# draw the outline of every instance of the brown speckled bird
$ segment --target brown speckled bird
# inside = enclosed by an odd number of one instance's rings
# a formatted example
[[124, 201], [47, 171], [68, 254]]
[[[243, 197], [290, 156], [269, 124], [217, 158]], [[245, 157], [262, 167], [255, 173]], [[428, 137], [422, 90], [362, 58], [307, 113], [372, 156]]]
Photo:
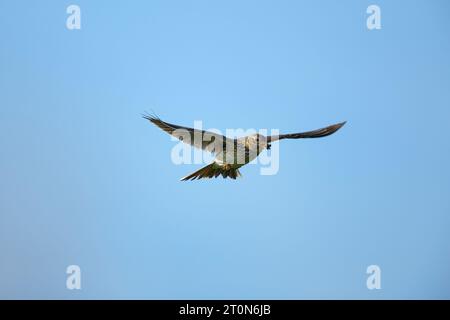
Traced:
[[334, 133], [342, 127], [346, 122], [338, 123], [324, 128], [306, 132], [289, 134], [284, 134], [276, 136], [266, 136], [259, 134], [255, 134], [240, 138], [232, 139], [212, 132], [185, 127], [172, 124], [163, 121], [156, 116], [146, 115], [142, 116], [164, 131], [186, 143], [203, 150], [211, 152], [215, 155], [215, 159], [212, 163], [189, 175], [181, 179], [183, 181], [207, 178], [217, 178], [220, 174], [224, 178], [228, 178], [235, 179], [241, 176], [239, 168], [254, 160], [264, 149], [270, 149], [271, 143], [279, 140], [288, 139], [319, 138], [328, 136]]

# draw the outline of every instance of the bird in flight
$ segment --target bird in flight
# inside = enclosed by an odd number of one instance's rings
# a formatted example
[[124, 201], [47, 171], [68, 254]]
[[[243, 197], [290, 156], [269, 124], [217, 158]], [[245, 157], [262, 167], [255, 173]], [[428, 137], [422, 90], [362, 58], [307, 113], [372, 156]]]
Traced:
[[175, 125], [161, 120], [159, 117], [151, 115], [143, 115], [143, 117], [167, 133], [177, 138], [183, 142], [200, 149], [211, 152], [216, 156], [212, 163], [189, 175], [180, 180], [183, 181], [207, 178], [216, 178], [221, 175], [225, 178], [235, 179], [241, 175], [238, 169], [254, 160], [262, 151], [266, 149], [270, 150], [271, 144], [276, 141], [286, 139], [320, 138], [328, 136], [334, 133], [342, 127], [346, 122], [342, 122], [319, 129], [300, 133], [284, 134], [273, 136], [266, 136], [259, 134], [254, 134], [239, 138], [232, 139], [213, 132]]

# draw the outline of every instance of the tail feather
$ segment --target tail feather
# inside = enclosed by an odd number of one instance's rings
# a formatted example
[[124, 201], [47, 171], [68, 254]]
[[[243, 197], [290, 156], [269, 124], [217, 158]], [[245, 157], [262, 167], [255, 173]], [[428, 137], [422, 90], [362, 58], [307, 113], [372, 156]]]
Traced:
[[185, 181], [206, 178], [217, 178], [220, 174], [224, 178], [228, 177], [232, 179], [236, 179], [237, 177], [241, 177], [239, 170], [230, 166], [222, 166], [215, 163], [211, 163], [210, 165], [206, 166], [191, 174], [181, 179], [181, 181]]

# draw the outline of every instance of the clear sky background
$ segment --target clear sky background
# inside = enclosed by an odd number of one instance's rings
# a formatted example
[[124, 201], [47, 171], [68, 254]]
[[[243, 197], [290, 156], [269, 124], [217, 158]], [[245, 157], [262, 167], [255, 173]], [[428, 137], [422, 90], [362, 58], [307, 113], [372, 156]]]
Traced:
[[[418, 1], [154, 1], [0, 1], [0, 298], [147, 298], [151, 299], [244, 298], [290, 299], [329, 298], [384, 299], [399, 298], [450, 298], [450, 40], [449, 1]], [[346, 119], [348, 123], [339, 133], [325, 139], [281, 142], [279, 174], [261, 177], [258, 165], [242, 168], [243, 180], [178, 181], [201, 165], [173, 165], [169, 154], [175, 144], [170, 137], [141, 118], [141, 113], [152, 110], [169, 122], [191, 126], [194, 120], [202, 120], [206, 128], [276, 128], [288, 133], [314, 129]], [[66, 266], [78, 264], [82, 271], [82, 291], [66, 290]], [[381, 6], [382, 30], [369, 31], [366, 27], [366, 9], [371, 3]], [[366, 268], [374, 263], [382, 269], [382, 290], [366, 289]], [[66, 30], [67, 6], [74, 3], [81, 7], [82, 30]]]

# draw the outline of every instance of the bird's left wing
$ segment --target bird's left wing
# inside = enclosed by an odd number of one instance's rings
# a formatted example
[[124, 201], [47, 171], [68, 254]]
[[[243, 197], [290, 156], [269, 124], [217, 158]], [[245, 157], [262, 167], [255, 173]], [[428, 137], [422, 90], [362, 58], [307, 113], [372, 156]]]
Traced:
[[327, 127], [311, 131], [299, 133], [288, 134], [284, 134], [276, 136], [270, 136], [266, 138], [269, 143], [284, 139], [294, 139], [315, 138], [319, 138], [328, 136], [334, 133], [339, 130], [342, 126], [344, 126], [346, 122], [342, 122]]
[[215, 153], [219, 153], [219, 150], [223, 150], [224, 146], [228, 143], [233, 143], [232, 139], [229, 139], [222, 135], [208, 131], [185, 127], [168, 123], [162, 120], [155, 116], [147, 115], [143, 115], [143, 117], [164, 131], [180, 140], [185, 143], [189, 144], [197, 148], [207, 151]]

